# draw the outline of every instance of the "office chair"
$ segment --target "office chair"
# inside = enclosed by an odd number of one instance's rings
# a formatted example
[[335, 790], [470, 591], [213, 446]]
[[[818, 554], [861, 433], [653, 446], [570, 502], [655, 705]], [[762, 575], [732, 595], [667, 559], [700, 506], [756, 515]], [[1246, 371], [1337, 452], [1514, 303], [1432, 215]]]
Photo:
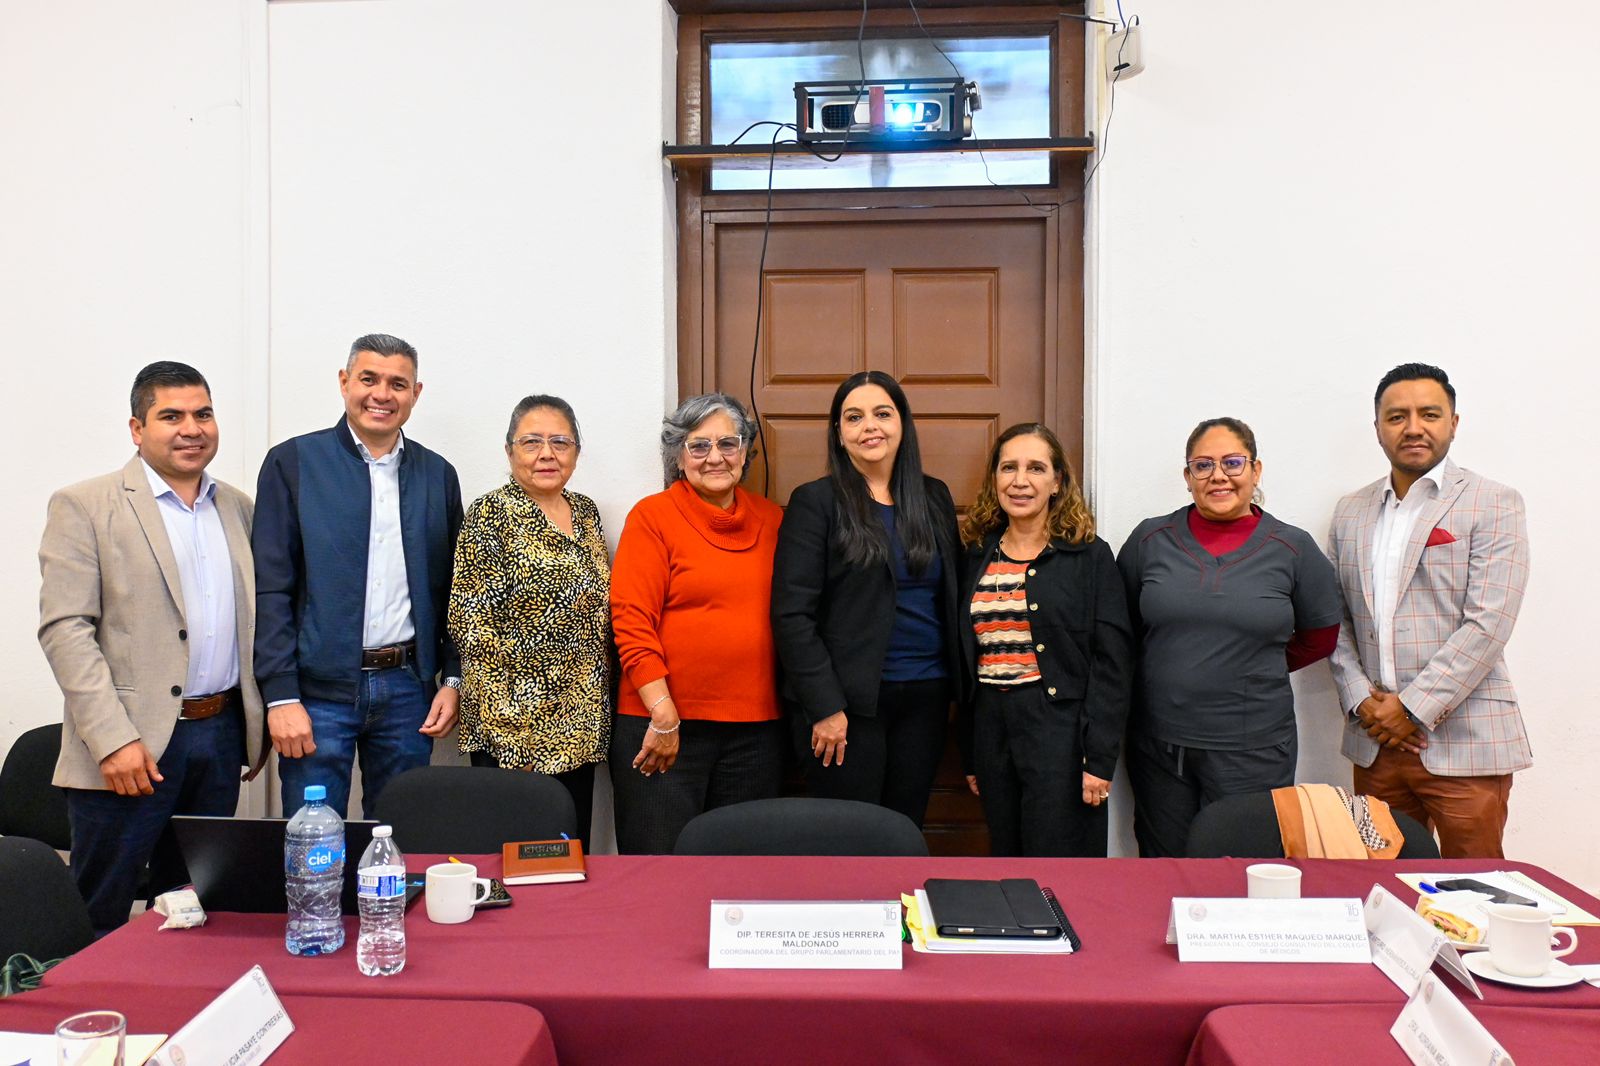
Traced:
[[442, 854], [451, 853], [498, 854], [506, 842], [554, 839], [578, 834], [574, 804], [566, 788], [553, 777], [537, 773], [488, 767], [452, 766], [428, 766], [407, 771], [390, 780], [377, 802], [377, 818], [393, 827], [395, 840], [405, 853]]
[[50, 783], [60, 752], [62, 725], [56, 724], [29, 729], [15, 740], [0, 769], [0, 835], [26, 837], [43, 842], [60, 851], [70, 851], [71, 832], [65, 791]]
[[676, 842], [675, 855], [795, 855], [858, 856], [871, 855], [928, 856], [927, 842], [915, 824], [901, 813], [874, 804], [850, 800], [797, 797], [782, 797], [744, 802], [714, 809], [690, 819]]
[[42, 962], [62, 959], [93, 942], [94, 934], [88, 910], [65, 864], [48, 843], [18, 836], [0, 837], [0, 962], [19, 952]]
[[[1185, 848], [1186, 858], [1234, 857], [1239, 858], [1284, 858], [1281, 835], [1271, 792], [1258, 792], [1224, 797], [1201, 809], [1191, 825]], [[1438, 846], [1431, 833], [1414, 819], [1400, 811], [1391, 809], [1391, 813], [1404, 838], [1399, 859], [1436, 859], [1440, 857]]]

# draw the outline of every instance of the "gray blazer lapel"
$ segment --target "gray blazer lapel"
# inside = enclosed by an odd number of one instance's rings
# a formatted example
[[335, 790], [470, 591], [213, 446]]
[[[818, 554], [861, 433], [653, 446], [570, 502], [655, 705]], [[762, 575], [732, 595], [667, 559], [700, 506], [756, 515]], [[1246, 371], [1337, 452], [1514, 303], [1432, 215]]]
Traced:
[[1454, 504], [1464, 490], [1465, 478], [1454, 464], [1447, 461], [1441, 473], [1443, 484], [1433, 500], [1419, 512], [1408, 541], [1401, 565], [1401, 594], [1408, 588], [1421, 560], [1427, 541], [1439, 522]]
[[131, 506], [161, 571], [171, 598], [180, 616], [184, 618], [184, 600], [177, 562], [157, 502], [152, 494], [142, 460], [137, 454], [123, 469], [123, 483]]
[[1362, 576], [1362, 589], [1369, 617], [1375, 617], [1373, 569], [1374, 561], [1374, 548], [1373, 541], [1380, 514], [1383, 498], [1389, 483], [1386, 477], [1371, 488], [1359, 514], [1357, 530], [1357, 555], [1359, 571]]

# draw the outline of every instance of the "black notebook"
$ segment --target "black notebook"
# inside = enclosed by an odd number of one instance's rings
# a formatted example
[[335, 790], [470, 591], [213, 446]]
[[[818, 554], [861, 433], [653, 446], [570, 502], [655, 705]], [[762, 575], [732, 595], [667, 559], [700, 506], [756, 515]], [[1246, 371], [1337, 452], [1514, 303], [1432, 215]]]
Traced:
[[939, 936], [957, 938], [1011, 938], [1039, 940], [1070, 936], [1070, 928], [1052, 898], [1032, 879], [975, 880], [934, 878], [926, 880], [924, 888], [935, 927]]

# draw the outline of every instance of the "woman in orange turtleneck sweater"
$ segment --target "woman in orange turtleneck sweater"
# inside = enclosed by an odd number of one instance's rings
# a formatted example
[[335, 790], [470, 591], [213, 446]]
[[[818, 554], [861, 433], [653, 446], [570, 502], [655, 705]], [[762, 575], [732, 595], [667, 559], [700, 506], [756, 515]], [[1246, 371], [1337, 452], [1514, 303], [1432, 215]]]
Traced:
[[640, 501], [627, 516], [610, 577], [612, 619], [623, 675], [609, 752], [619, 850], [624, 853], [670, 853], [683, 826], [695, 815], [714, 807], [777, 795], [783, 757], [770, 609], [773, 558], [782, 511], [778, 506], [741, 488], [756, 427], [738, 401], [721, 393], [687, 399], [663, 424], [662, 454], [668, 489]]

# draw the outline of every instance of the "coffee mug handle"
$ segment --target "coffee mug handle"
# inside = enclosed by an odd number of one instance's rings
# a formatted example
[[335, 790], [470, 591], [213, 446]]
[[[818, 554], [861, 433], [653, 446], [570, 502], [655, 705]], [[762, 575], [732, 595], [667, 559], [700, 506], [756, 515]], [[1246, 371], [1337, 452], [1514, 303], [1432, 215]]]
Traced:
[[489, 879], [479, 878], [474, 878], [475, 893], [472, 905], [475, 907], [488, 899], [492, 891], [491, 885]]
[[1560, 957], [1571, 953], [1576, 948], [1577, 938], [1576, 931], [1570, 927], [1554, 927], [1552, 931], [1552, 945], [1563, 934], [1567, 935], [1569, 942], [1565, 948], [1552, 951], [1552, 957]]

